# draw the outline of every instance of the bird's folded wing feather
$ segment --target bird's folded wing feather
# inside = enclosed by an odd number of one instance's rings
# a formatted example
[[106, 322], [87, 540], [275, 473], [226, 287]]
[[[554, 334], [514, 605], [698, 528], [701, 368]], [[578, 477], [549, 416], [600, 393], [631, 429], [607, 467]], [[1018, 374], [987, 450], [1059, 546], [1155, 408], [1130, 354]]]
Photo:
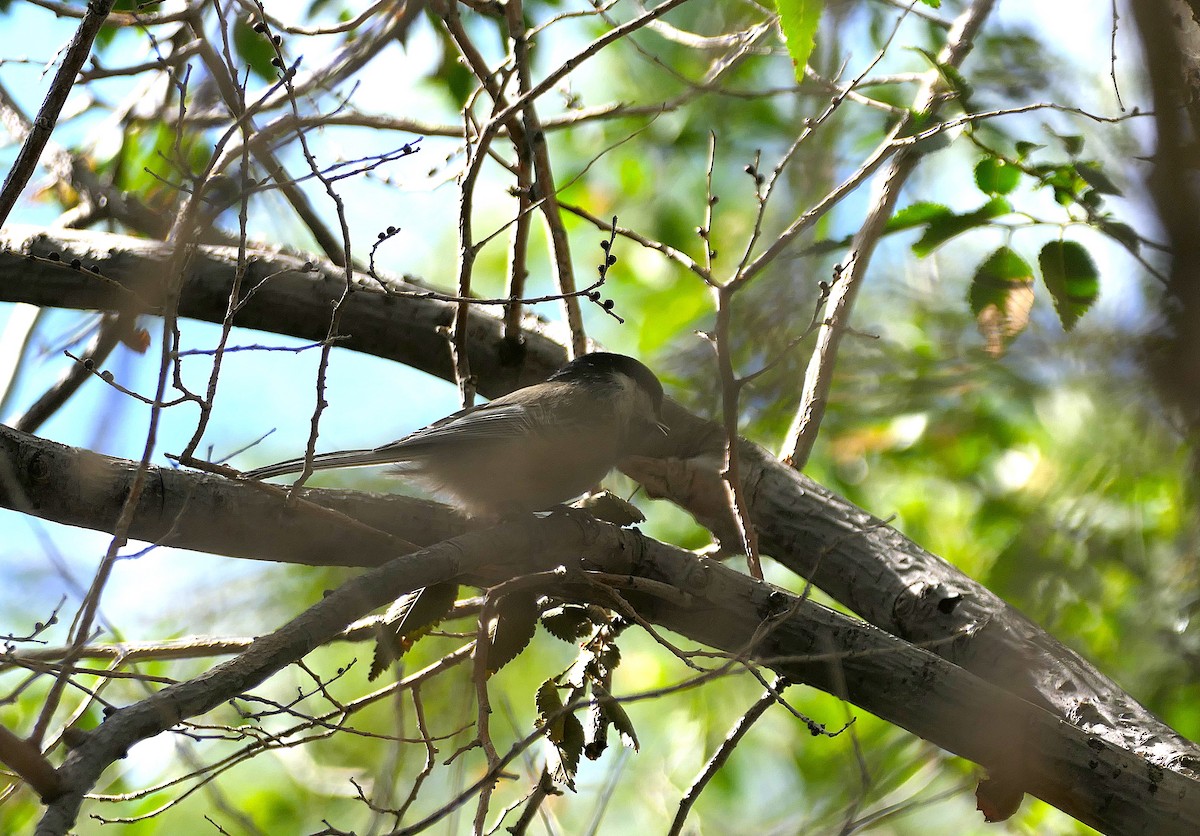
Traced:
[[[538, 424], [527, 407], [522, 404], [490, 403], [462, 410], [396, 441], [374, 448], [315, 454], [311, 459], [313, 470], [342, 468], [403, 462], [421, 458], [443, 444], [469, 444], [528, 438], [535, 432]], [[256, 480], [301, 471], [306, 460], [303, 456], [244, 472], [243, 477]]]

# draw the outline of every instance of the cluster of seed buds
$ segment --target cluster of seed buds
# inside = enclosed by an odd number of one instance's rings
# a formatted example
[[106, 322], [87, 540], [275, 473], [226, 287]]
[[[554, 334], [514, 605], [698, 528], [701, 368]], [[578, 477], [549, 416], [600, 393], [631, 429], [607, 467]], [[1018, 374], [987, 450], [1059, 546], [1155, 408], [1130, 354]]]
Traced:
[[[145, 329], [136, 327], [136, 316], [131, 316], [125, 324], [129, 327], [121, 328], [118, 333], [119, 340], [130, 349], [140, 354], [145, 352], [149, 346], [150, 340], [149, 334]], [[56, 251], [51, 251], [45, 256], [41, 256], [31, 253], [24, 253], [25, 258], [35, 261], [42, 261], [52, 264], [65, 266], [71, 269], [96, 276], [101, 278], [105, 278], [97, 264], [91, 264], [85, 267], [78, 257], [73, 258], [68, 262], [64, 262], [61, 254]]]
[[[268, 36], [275, 50], [275, 54], [270, 61], [271, 65], [282, 71], [286, 71], [289, 75], [294, 74], [294, 70], [288, 70], [285, 66], [281, 53], [282, 37], [277, 34]], [[256, 32], [263, 35], [269, 35], [269, 26], [265, 21], [259, 20], [254, 23], [252, 28]]]
[[756, 164], [748, 164], [744, 167], [744, 171], [753, 178], [755, 185], [761, 187], [765, 181], [765, 175], [759, 172]]
[[823, 299], [828, 296], [834, 284], [840, 280], [844, 267], [840, 263], [833, 266], [831, 281], [827, 282], [823, 280], [819, 281], [818, 284]]
[[[616, 263], [617, 258], [611, 251], [615, 239], [617, 219], [614, 215], [609, 239], [600, 241], [600, 246], [605, 254], [603, 261], [598, 267], [599, 280], [595, 286], [597, 287], [606, 281], [609, 269]], [[625, 321], [613, 312], [615, 304], [611, 298], [602, 298], [598, 290], [592, 289], [587, 292], [588, 299], [594, 303], [599, 304], [608, 313], [620, 321]]]
[[[79, 258], [73, 258], [70, 262], [66, 262], [66, 265], [75, 270], [84, 270], [98, 276], [101, 275], [100, 268], [94, 264], [84, 268]], [[54, 263], [62, 263], [62, 256], [57, 251], [52, 251], [45, 256], [44, 260]], [[28, 257], [35, 260], [43, 260], [39, 257], [29, 253]]]
[[[368, 274], [377, 279], [380, 277], [376, 274], [375, 263], [375, 258], [378, 248], [389, 239], [396, 236], [401, 230], [394, 226], [388, 226], [386, 230], [378, 233], [376, 242], [372, 246], [369, 257]], [[306, 270], [311, 269], [311, 264], [306, 263]]]

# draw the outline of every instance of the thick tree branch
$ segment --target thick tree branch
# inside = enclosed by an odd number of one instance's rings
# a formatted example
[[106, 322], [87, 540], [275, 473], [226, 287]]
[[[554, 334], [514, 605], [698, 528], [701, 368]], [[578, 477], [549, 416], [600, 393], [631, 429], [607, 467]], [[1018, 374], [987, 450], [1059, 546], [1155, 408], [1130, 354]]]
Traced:
[[[1137, 752], [1159, 767], [1195, 769], [1200, 753], [1080, 658], [972, 580], [877, 519], [773, 459], [767, 451], [745, 442], [741, 453], [752, 518], [765, 552], [816, 584], [869, 621], [904, 639], [931, 643], [932, 650], [1003, 688], [1046, 706], [1117, 747]], [[37, 253], [100, 259], [103, 281], [80, 270], [0, 252], [0, 297], [40, 303], [103, 307], [130, 294], [113, 292], [111, 282], [127, 282], [127, 291], [138, 287], [139, 260], [152, 260], [157, 245], [111, 236], [48, 237], [27, 232], [10, 234], [9, 242], [33, 244]], [[627, 469], [657, 494], [669, 497], [728, 542], [732, 529], [716, 473], [721, 450], [721, 429], [671, 405], [666, 418], [672, 430], [647, 459]], [[365, 287], [351, 301], [348, 347], [408, 362], [447, 378], [452, 372], [436, 327], [449, 323], [454, 305], [410, 296], [392, 298], [380, 305], [382, 292]], [[299, 258], [262, 252], [255, 276], [272, 275], [239, 314], [239, 324], [310, 337], [309, 327], [321, 328], [336, 284], [321, 272], [304, 272]], [[481, 392], [498, 394], [554, 367], [563, 350], [535, 330], [521, 371], [500, 366], [498, 347], [502, 338], [502, 318], [475, 306], [469, 328], [482, 349], [472, 357], [491, 366], [480, 377]], [[206, 248], [197, 253], [195, 272], [185, 281], [181, 306], [186, 315], [212, 320], [223, 314], [233, 263], [222, 258], [220, 249]], [[222, 547], [209, 543], [196, 547], [230, 554], [239, 537]], [[170, 530], [174, 515], [156, 530]], [[420, 543], [410, 531], [399, 535]], [[165, 471], [156, 484], [168, 485]]]
[[[133, 745], [250, 689], [336, 635], [351, 621], [413, 589], [452, 579], [491, 584], [523, 573], [548, 570], [564, 562], [575, 568], [656, 580], [680, 592], [664, 598], [633, 590], [623, 593], [642, 618], [747, 661], [756, 660], [788, 677], [846, 697], [860, 707], [992, 769], [1020, 776], [1021, 786], [1085, 822], [1110, 832], [1159, 834], [1190, 833], [1200, 826], [1200, 785], [1183, 773], [1147, 764], [1138, 755], [1107, 744], [1034, 705], [951, 664], [920, 647], [688, 552], [576, 514], [560, 514], [466, 534], [392, 561], [353, 580], [274, 633], [259, 640], [239, 656], [196, 679], [166, 689], [145, 700], [111, 714], [74, 749], [58, 773], [65, 792], [51, 804], [39, 833], [63, 833], [72, 825], [83, 797], [106, 767]], [[360, 542], [371, 546], [374, 533], [348, 530], [342, 533], [340, 551], [353, 553]], [[585, 599], [596, 586], [567, 570], [566, 583]], [[31, 459], [4, 457], [13, 472]], [[231, 524], [229, 505], [213, 523]], [[191, 474], [195, 481], [229, 482]]]
[[[0, 229], [0, 301], [26, 301], [40, 306], [159, 314], [161, 302], [159, 273], [171, 251], [164, 243], [110, 234], [16, 226]], [[386, 289], [369, 277], [357, 275], [343, 314], [339, 346], [402, 362], [440, 378], [453, 380], [451, 361], [444, 336], [437, 329], [452, 326], [456, 304], [420, 296], [434, 294], [430, 288], [403, 281], [389, 282]], [[242, 284], [242, 304], [233, 324], [318, 341], [326, 338], [331, 304], [340, 297], [345, 282], [340, 268], [325, 262], [276, 250], [248, 250], [249, 263]], [[473, 371], [487, 386], [480, 390], [490, 397], [541, 380], [565, 362], [566, 351], [549, 337], [543, 320], [527, 313], [522, 320], [528, 350], [518, 359], [503, 350], [503, 320], [501, 311], [474, 305], [467, 329]], [[180, 288], [179, 316], [220, 323], [225, 315], [237, 265], [237, 249], [232, 247], [199, 247]], [[73, 259], [79, 259], [83, 270], [69, 267]], [[94, 265], [99, 271], [98, 277], [87, 269]], [[25, 253], [43, 257], [33, 261]], [[46, 260], [53, 253], [60, 261]]]

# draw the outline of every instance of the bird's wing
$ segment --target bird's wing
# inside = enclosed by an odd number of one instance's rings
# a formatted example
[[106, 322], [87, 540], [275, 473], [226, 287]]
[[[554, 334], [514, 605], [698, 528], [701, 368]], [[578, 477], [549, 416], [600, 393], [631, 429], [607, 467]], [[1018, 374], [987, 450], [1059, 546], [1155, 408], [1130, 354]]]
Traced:
[[[538, 423], [532, 411], [524, 404], [498, 401], [468, 408], [452, 414], [399, 440], [374, 448], [323, 453], [312, 456], [312, 468], [318, 470], [407, 462], [421, 459], [443, 444], [468, 445], [528, 438], [535, 433]], [[244, 472], [243, 477], [256, 480], [302, 471], [306, 458], [298, 457]]]
[[529, 438], [538, 434], [542, 423], [537, 413], [537, 408], [520, 403], [506, 403], [497, 401], [466, 409], [446, 417], [397, 441], [376, 449], [380, 453], [404, 453], [397, 461], [407, 460], [411, 456], [421, 456], [432, 447], [450, 443], [457, 445], [483, 444]]

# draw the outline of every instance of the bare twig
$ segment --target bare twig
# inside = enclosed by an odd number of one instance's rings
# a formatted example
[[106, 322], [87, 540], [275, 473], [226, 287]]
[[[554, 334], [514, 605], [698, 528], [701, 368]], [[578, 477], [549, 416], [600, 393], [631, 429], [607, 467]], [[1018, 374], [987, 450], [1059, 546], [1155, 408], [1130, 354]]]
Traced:
[[52, 81], [42, 106], [0, 190], [0, 226], [4, 223], [33, 172], [51, 134], [74, 83], [76, 75], [90, 53], [93, 42], [116, 0], [93, 0], [87, 4], [87, 10], [74, 36]]

